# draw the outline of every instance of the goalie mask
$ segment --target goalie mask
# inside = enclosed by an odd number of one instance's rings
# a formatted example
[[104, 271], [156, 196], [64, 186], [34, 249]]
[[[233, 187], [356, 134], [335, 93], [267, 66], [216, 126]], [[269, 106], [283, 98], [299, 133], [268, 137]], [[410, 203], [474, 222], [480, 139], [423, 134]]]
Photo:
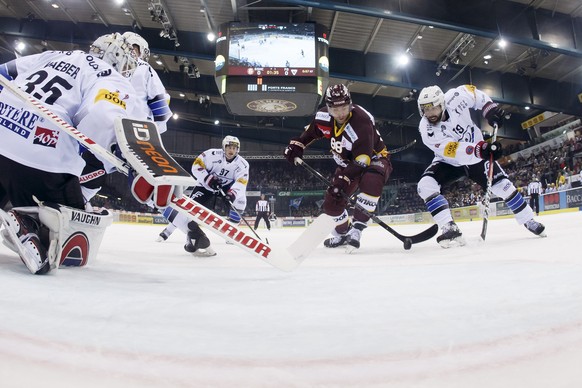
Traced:
[[139, 52], [138, 56], [142, 61], [148, 62], [150, 54], [149, 45], [147, 41], [142, 37], [138, 34], [133, 32], [128, 31], [122, 35], [129, 44], [133, 47], [138, 46]]
[[[238, 138], [233, 136], [228, 135], [223, 139], [222, 143], [222, 147], [224, 151], [226, 156], [229, 160], [237, 156], [238, 153], [240, 149], [240, 142]], [[227, 149], [228, 146], [233, 146], [231, 147]]]
[[434, 85], [434, 86], [425, 87], [420, 93], [417, 99], [420, 116], [426, 116], [428, 121], [432, 124], [436, 124], [441, 120], [445, 110], [445, 100], [443, 91], [438, 86]]
[[127, 42], [123, 36], [117, 33], [100, 36], [90, 47], [89, 52], [112, 66], [117, 71], [127, 78], [132, 75], [137, 66], [137, 58], [133, 46]]

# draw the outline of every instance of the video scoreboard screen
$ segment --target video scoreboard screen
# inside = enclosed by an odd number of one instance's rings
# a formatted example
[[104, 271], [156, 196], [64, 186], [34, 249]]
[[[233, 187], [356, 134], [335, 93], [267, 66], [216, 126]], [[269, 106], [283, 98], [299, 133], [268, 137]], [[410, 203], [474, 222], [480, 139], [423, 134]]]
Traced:
[[231, 114], [248, 115], [270, 115], [305, 116], [314, 114], [320, 102], [329, 78], [328, 39], [327, 28], [315, 23], [244, 23], [232, 22], [221, 25], [216, 43], [216, 56], [215, 65], [217, 86]]

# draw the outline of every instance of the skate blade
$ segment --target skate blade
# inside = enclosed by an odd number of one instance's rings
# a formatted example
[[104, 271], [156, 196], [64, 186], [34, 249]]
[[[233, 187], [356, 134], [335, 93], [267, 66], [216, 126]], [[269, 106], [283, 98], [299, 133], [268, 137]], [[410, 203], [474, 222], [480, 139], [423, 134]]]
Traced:
[[449, 248], [458, 247], [466, 245], [466, 243], [465, 239], [461, 236], [460, 236], [453, 239], [440, 241], [439, 244], [442, 248], [448, 249]]
[[200, 257], [209, 257], [216, 256], [217, 254], [211, 247], [204, 249], [199, 249], [192, 253], [193, 256]]

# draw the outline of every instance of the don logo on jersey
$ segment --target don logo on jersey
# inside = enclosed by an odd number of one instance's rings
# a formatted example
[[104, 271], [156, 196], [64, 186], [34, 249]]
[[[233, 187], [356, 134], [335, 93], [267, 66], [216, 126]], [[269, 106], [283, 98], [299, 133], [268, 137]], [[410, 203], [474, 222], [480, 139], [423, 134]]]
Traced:
[[112, 92], [106, 89], [100, 89], [95, 98], [94, 102], [96, 103], [102, 100], [104, 100], [120, 106], [124, 109], [126, 109], [126, 104], [119, 96], [119, 92]]

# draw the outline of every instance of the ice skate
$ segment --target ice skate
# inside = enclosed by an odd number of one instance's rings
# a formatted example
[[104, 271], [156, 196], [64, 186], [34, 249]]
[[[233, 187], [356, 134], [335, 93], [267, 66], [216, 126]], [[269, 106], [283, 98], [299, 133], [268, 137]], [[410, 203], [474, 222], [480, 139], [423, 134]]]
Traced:
[[351, 253], [356, 250], [360, 248], [360, 241], [362, 232], [366, 227], [366, 225], [359, 223], [354, 223], [348, 231], [346, 235], [346, 252]]
[[345, 234], [341, 234], [337, 233], [334, 228], [331, 234], [333, 236], [329, 238], [324, 241], [324, 246], [330, 248], [335, 248], [344, 245], [346, 245], [347, 241], [347, 235]]
[[168, 234], [165, 228], [159, 235], [156, 240], [156, 242], [162, 242], [167, 240], [169, 236], [169, 232]]
[[193, 254], [194, 256], [203, 257], [215, 256], [217, 254], [210, 245], [210, 241], [206, 235], [201, 231], [189, 231], [188, 234], [188, 241], [183, 248], [188, 252]]
[[462, 246], [466, 244], [466, 242], [461, 233], [457, 225], [452, 221], [448, 222], [442, 229], [443, 233], [437, 237], [437, 242], [444, 248], [448, 248], [456, 246]]
[[19, 254], [21, 260], [33, 274], [45, 274], [51, 270], [46, 249], [42, 244], [39, 237], [40, 226], [37, 220], [30, 216], [13, 210], [3, 214], [5, 228], [1, 233], [4, 240], [4, 244], [9, 248]]
[[531, 219], [524, 224], [525, 228], [534, 234], [541, 237], [547, 237], [547, 235], [545, 232], [545, 226], [542, 224], [534, 220], [535, 219]]

